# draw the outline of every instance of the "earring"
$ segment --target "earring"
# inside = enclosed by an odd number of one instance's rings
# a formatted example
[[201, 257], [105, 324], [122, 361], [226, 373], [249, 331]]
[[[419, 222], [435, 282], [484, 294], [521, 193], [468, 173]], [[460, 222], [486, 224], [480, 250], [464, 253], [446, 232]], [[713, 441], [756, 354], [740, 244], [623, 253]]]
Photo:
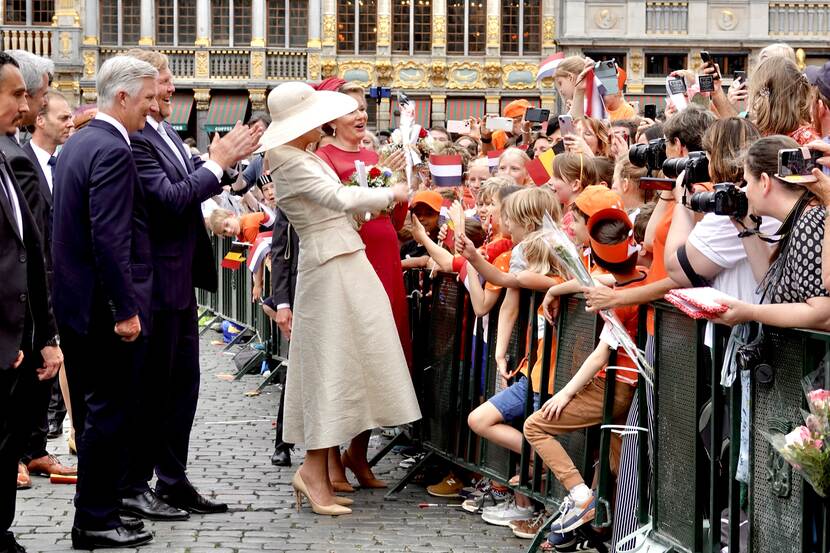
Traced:
[[332, 136], [335, 137], [336, 137], [336, 127], [332, 127]]

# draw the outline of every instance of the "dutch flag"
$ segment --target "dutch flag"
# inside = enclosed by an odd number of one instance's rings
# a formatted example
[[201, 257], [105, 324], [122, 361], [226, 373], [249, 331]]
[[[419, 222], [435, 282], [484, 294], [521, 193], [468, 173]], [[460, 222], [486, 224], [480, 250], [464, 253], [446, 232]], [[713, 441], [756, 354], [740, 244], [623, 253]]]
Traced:
[[557, 52], [544, 60], [540, 63], [537, 76], [537, 81], [547, 77], [552, 77], [561, 61], [565, 58], [564, 52]]
[[251, 273], [256, 273], [271, 248], [272, 236], [273, 235], [272, 231], [269, 231], [258, 234], [254, 243], [249, 250], [248, 261], [248, 267]]
[[461, 186], [463, 182], [462, 159], [460, 155], [438, 155], [432, 154], [429, 159], [429, 167], [433, 184], [439, 187], [452, 187]]
[[500, 155], [501, 156], [504, 152], [503, 148], [499, 150], [492, 150], [487, 153], [488, 159], [488, 167], [491, 174], [495, 174], [498, 168]]

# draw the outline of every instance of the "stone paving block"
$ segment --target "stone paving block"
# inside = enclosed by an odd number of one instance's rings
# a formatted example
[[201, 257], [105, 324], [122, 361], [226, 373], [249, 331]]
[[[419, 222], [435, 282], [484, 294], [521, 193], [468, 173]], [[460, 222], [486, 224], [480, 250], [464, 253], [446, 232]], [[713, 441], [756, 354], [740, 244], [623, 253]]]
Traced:
[[[416, 506], [420, 501], [445, 502], [428, 497], [422, 487], [409, 484], [394, 501], [384, 501], [385, 490], [360, 490], [348, 496], [355, 500], [354, 514], [341, 517], [314, 516], [306, 502], [300, 513], [296, 513], [290, 479], [303, 460], [304, 451], [298, 447], [292, 455], [294, 467], [282, 468], [270, 465], [274, 434], [271, 421], [275, 418], [279, 393], [276, 387], [257, 397], [245, 397], [243, 393], [258, 386], [260, 376], [245, 377], [241, 383], [219, 380], [216, 374], [233, 372], [231, 356], [221, 354], [220, 347], [211, 344], [217, 335], [210, 333], [201, 339], [202, 377], [199, 407], [191, 438], [189, 478], [202, 493], [231, 505], [228, 513], [204, 516], [193, 515], [190, 520], [171, 523], [148, 522], [147, 527], [156, 535], [153, 543], [135, 550], [118, 550], [125, 553], [244, 553], [311, 551], [318, 553], [384, 552], [389, 553], [495, 553], [524, 552], [528, 542], [515, 539], [509, 529], [487, 526], [480, 518], [459, 510], [441, 508], [421, 510]], [[30, 553], [54, 553], [71, 551], [70, 533], [72, 527], [74, 486], [50, 484], [47, 479], [36, 478], [32, 489], [18, 493], [16, 523], [12, 528]], [[407, 473], [397, 465], [401, 459], [390, 453], [374, 470], [378, 477], [393, 483]], [[67, 453], [68, 424], [63, 436], [49, 442], [49, 450], [70, 465], [78, 461]], [[379, 448], [385, 442], [373, 435], [370, 447]]]

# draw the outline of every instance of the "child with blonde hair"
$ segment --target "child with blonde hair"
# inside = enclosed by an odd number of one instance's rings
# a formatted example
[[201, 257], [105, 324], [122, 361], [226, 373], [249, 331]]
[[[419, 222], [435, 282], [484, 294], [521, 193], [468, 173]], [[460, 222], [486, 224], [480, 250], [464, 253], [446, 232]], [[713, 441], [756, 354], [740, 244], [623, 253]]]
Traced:
[[510, 147], [505, 150], [500, 156], [496, 174], [498, 176], [512, 178], [516, 184], [521, 186], [529, 184], [533, 184], [525, 165], [531, 161], [527, 153], [518, 148]]

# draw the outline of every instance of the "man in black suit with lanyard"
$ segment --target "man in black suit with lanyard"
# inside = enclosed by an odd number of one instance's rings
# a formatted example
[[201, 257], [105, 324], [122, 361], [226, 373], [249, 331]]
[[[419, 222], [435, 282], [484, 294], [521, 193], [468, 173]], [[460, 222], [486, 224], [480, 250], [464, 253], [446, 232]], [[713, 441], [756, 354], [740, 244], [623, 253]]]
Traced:
[[[57, 331], [51, 309], [46, 281], [46, 269], [37, 226], [23, 195], [4, 156], [0, 155], [0, 271], [5, 283], [0, 289], [0, 553], [20, 553], [26, 550], [17, 543], [9, 529], [14, 518], [16, 489], [15, 474], [28, 426], [22, 423], [19, 413], [30, 400], [27, 371], [34, 370], [38, 380], [53, 378], [62, 364], [62, 354], [56, 345], [52, 352], [43, 356], [47, 361], [40, 368], [24, 362], [25, 358], [49, 347], [48, 343], [56, 341]], [[18, 123], [29, 110], [26, 100], [26, 87], [16, 62], [6, 53], [0, 51], [0, 133], [13, 133]]]
[[[210, 148], [210, 160], [191, 155], [176, 132], [165, 120], [171, 113], [171, 99], [175, 89], [167, 58], [163, 53], [135, 48], [126, 54], [147, 62], [158, 70], [156, 108], [151, 109], [144, 128], [131, 136], [131, 145], [141, 184], [148, 203], [150, 239], [152, 247], [154, 280], [152, 306], [154, 330], [149, 342], [149, 354], [141, 375], [139, 418], [140, 431], [149, 434], [130, 455], [130, 467], [122, 494], [123, 509], [142, 518], [169, 520], [175, 517], [175, 509], [197, 514], [219, 513], [227, 510], [226, 504], [213, 501], [198, 493], [187, 477], [189, 439], [197, 405], [200, 380], [199, 345], [195, 287], [215, 291], [217, 287], [216, 262], [201, 212], [200, 203], [221, 192], [224, 173], [256, 150], [261, 131], [253, 131], [240, 124], [221, 139], [214, 140]], [[157, 477], [156, 489], [152, 492], [148, 486], [154, 471]]]

